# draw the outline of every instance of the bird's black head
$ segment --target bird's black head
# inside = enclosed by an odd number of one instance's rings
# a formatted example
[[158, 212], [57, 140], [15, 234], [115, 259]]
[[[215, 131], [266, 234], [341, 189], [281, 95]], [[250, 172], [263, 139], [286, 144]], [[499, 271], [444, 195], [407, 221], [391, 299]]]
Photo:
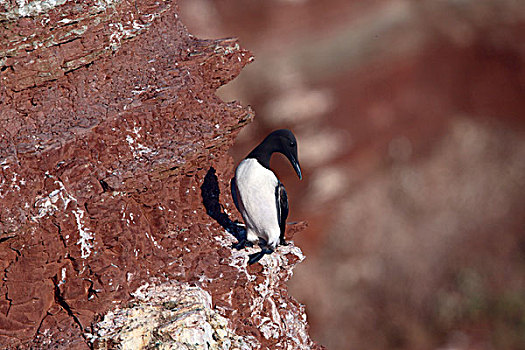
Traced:
[[264, 166], [268, 168], [271, 156], [275, 151], [281, 153], [287, 157], [294, 168], [299, 178], [302, 179], [302, 175], [300, 166], [298, 160], [297, 142], [293, 133], [287, 129], [281, 129], [272, 132], [249, 154], [247, 158], [256, 158]]

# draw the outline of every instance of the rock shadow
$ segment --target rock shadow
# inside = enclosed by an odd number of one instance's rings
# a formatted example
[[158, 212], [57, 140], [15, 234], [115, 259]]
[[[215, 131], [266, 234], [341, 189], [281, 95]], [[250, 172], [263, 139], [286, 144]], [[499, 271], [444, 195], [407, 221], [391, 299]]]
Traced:
[[204, 179], [201, 189], [203, 204], [206, 209], [207, 214], [219, 223], [227, 232], [231, 234], [240, 242], [244, 242], [246, 239], [246, 230], [237, 221], [233, 222], [223, 210], [223, 206], [221, 205], [219, 200], [220, 196], [220, 191], [216, 174], [216, 170], [211, 166]]

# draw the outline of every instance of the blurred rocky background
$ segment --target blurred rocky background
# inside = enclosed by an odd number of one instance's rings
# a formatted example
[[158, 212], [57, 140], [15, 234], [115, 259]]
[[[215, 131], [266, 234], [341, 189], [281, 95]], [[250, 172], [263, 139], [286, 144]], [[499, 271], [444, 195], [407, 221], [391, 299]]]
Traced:
[[291, 204], [291, 220], [309, 220], [309, 230], [295, 237], [295, 243], [305, 251], [307, 258], [297, 269], [289, 285], [293, 295], [306, 305], [313, 339], [332, 349], [525, 349], [525, 2], [516, 0], [366, 1], [250, 0], [185, 0], [180, 3], [181, 14], [191, 33], [204, 38], [236, 36], [256, 56], [256, 61], [244, 69], [238, 78], [218, 91], [224, 100], [238, 100], [255, 108], [255, 121], [241, 131], [232, 153], [237, 162], [272, 129], [287, 127], [293, 129], [299, 139], [299, 154], [305, 178], [300, 183], [287, 163], [277, 155], [273, 162], [288, 190]]

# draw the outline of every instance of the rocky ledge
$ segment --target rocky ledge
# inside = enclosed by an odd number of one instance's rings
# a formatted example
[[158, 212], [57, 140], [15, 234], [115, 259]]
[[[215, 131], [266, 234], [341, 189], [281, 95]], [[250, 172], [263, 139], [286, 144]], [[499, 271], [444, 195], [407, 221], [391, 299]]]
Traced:
[[[201, 40], [191, 36], [179, 18], [175, 1], [7, 1], [0, 2], [0, 21], [4, 30], [0, 35], [0, 264], [3, 275], [0, 284], [0, 348], [58, 348], [79, 349], [140, 348], [297, 349], [319, 348], [308, 336], [304, 307], [288, 295], [285, 283], [292, 274], [293, 266], [304, 258], [300, 250], [292, 244], [263, 259], [261, 264], [246, 266], [248, 252], [231, 250], [239, 226], [231, 221], [237, 218], [228, 189], [234, 165], [227, 152], [240, 128], [250, 121], [254, 113], [236, 103], [225, 103], [214, 95], [217, 88], [234, 78], [253, 57], [234, 40]], [[289, 226], [289, 238], [305, 227], [303, 223]]]

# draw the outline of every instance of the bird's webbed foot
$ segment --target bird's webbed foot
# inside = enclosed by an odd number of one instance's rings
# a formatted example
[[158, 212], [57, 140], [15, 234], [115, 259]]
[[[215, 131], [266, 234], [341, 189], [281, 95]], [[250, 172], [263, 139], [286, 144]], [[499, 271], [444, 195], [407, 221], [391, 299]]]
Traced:
[[290, 244], [284, 240], [286, 239], [282, 238], [281, 237], [280, 242], [279, 244], [283, 246], [286, 246]]
[[253, 254], [250, 254], [249, 257], [248, 264], [251, 265], [258, 262], [265, 254], [269, 254], [273, 253], [274, 250], [270, 248], [262, 248], [261, 251]]
[[251, 242], [246, 239], [241, 239], [238, 241], [239, 242], [232, 245], [232, 248], [234, 248], [238, 250], [240, 250], [246, 247], [253, 247], [253, 243]]

